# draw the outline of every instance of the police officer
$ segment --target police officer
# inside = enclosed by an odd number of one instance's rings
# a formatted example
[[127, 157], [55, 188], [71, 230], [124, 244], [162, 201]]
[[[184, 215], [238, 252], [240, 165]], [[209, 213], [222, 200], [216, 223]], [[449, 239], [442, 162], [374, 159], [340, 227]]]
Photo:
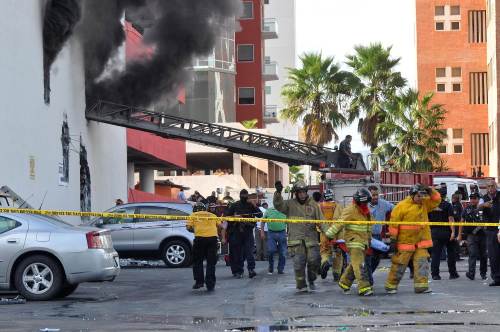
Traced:
[[487, 186], [488, 193], [483, 198], [483, 203], [479, 205], [479, 209], [483, 211], [485, 222], [493, 224], [492, 226], [486, 228], [487, 250], [490, 263], [492, 282], [488, 286], [500, 286], [500, 233], [498, 227], [498, 223], [500, 216], [500, 194], [499, 196], [496, 182], [492, 181]]
[[[465, 276], [471, 280], [475, 280], [476, 265], [476, 261], [480, 260], [480, 275], [483, 280], [486, 280], [487, 266], [486, 239], [485, 227], [473, 227], [475, 226], [467, 227], [459, 226], [459, 236], [458, 240], [462, 241], [462, 231], [466, 238], [469, 255], [468, 264], [468, 271]], [[470, 202], [464, 210], [462, 214], [462, 222], [484, 222], [483, 211], [478, 210], [478, 207], [480, 196], [478, 192], [472, 192], [470, 195]]]
[[[297, 292], [307, 291], [307, 284], [309, 285], [309, 290], [315, 290], [315, 283], [320, 263], [320, 258], [318, 238], [319, 234], [315, 223], [290, 223], [288, 226], [288, 245], [290, 256], [293, 258]], [[283, 185], [279, 180], [275, 185], [276, 191], [273, 198], [273, 204], [276, 209], [284, 214], [291, 219], [297, 219], [320, 220], [324, 219], [320, 207], [313, 199], [308, 196], [308, 188], [302, 180], [295, 183], [292, 190], [294, 197], [288, 200], [284, 200], [282, 196]], [[307, 266], [307, 283], [306, 282], [306, 264]]]
[[[255, 267], [255, 259], [253, 252], [255, 244], [254, 237], [254, 228], [256, 224], [252, 222], [228, 222], [227, 233], [228, 233], [229, 251], [230, 261], [232, 273], [235, 278], [242, 278], [244, 271], [244, 262], [246, 259], [249, 278], [253, 278], [256, 276]], [[224, 215], [228, 216], [232, 216], [244, 218], [262, 218], [262, 213], [258, 207], [248, 201], [249, 194], [247, 190], [243, 189], [240, 193], [240, 200], [230, 206]]]
[[[456, 267], [456, 253], [455, 244], [456, 239], [455, 228], [452, 226], [432, 226], [431, 230], [433, 247], [432, 248], [431, 268], [432, 280], [441, 280], [439, 268], [440, 264], [440, 259], [443, 248], [446, 246], [447, 252], [447, 260], [450, 280], [459, 278]], [[429, 213], [428, 216], [430, 222], [454, 222], [452, 205], [446, 201], [446, 193], [445, 188], [441, 187], [439, 191], [441, 195], [441, 203]]]

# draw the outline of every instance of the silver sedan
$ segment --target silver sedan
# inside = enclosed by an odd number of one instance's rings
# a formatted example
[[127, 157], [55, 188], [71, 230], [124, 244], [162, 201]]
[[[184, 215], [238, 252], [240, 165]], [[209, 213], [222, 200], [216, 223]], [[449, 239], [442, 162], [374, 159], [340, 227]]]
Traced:
[[35, 215], [9, 214], [0, 214], [0, 289], [15, 289], [28, 300], [46, 300], [67, 296], [76, 290], [79, 283], [88, 282], [110, 281], [114, 280], [120, 271], [118, 254], [113, 248], [112, 240], [108, 231], [95, 228], [75, 226], [52, 217]]

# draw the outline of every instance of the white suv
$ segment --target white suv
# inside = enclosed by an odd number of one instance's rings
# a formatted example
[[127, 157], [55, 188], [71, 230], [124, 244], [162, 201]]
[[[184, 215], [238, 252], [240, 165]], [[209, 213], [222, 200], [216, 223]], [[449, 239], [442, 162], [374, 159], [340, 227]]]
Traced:
[[[96, 218], [91, 221], [90, 225], [110, 231], [114, 247], [122, 258], [155, 259], [162, 259], [168, 267], [183, 267], [191, 265], [191, 257], [194, 235], [186, 230], [186, 221], [182, 220], [122, 218]], [[134, 203], [117, 206], [107, 211], [113, 213], [169, 215], [189, 216], [192, 212], [192, 205], [187, 203], [174, 203], [152, 202], [150, 203]]]

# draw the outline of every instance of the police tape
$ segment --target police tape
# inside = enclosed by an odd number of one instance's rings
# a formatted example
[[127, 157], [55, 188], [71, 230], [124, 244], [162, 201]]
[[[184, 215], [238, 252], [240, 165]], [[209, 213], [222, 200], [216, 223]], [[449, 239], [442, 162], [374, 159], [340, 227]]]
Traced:
[[496, 222], [489, 223], [485, 222], [427, 222], [405, 221], [360, 221], [338, 220], [293, 219], [278, 219], [256, 218], [227, 216], [219, 217], [191, 215], [190, 216], [170, 215], [144, 214], [111, 213], [109, 212], [86, 212], [63, 210], [41, 210], [31, 209], [9, 208], [0, 208], [0, 213], [23, 214], [55, 216], [93, 217], [98, 218], [144, 219], [149, 220], [177, 220], [181, 221], [190, 220], [218, 220], [232, 222], [246, 222], [250, 223], [261, 222], [302, 223], [325, 224], [344, 224], [367, 225], [374, 225], [378, 224], [389, 225], [403, 225], [426, 226], [454, 226], [495, 227], [500, 226], [500, 223]]

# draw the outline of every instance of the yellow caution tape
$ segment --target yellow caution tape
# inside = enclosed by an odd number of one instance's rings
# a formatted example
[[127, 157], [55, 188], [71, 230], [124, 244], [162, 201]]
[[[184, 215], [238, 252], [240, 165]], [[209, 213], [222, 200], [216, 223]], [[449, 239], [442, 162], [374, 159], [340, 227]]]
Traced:
[[231, 217], [210, 217], [190, 216], [168, 215], [142, 214], [111, 213], [107, 212], [86, 212], [62, 210], [40, 210], [30, 209], [8, 208], [0, 208], [0, 213], [10, 213], [61, 216], [89, 217], [135, 219], [176, 220], [204, 220], [202, 219], [219, 220], [233, 222], [248, 222], [252, 223], [259, 222], [303, 223], [326, 224], [332, 223], [343, 224], [370, 225], [382, 224], [391, 225], [446, 226], [495, 227], [500, 226], [500, 222], [493, 222], [489, 223], [485, 222], [480, 223], [458, 222], [426, 222], [404, 221], [358, 221], [336, 220], [322, 220], [300, 219], [277, 219], [255, 218]]

